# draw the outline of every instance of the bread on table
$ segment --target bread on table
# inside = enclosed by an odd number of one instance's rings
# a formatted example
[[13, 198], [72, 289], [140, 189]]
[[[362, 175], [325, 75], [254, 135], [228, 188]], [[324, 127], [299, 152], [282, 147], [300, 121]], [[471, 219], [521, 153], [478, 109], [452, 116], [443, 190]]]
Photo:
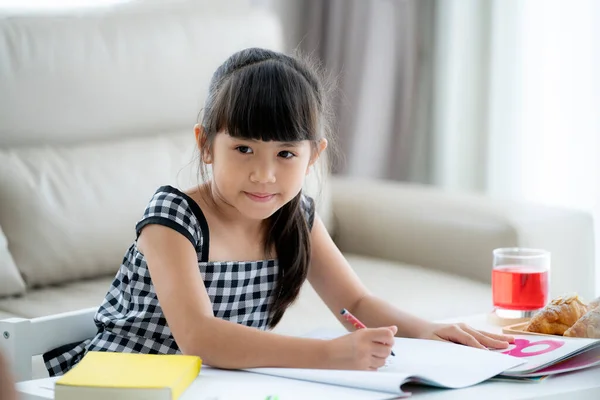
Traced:
[[584, 338], [591, 338], [600, 339], [600, 307], [595, 307], [582, 316], [575, 324], [564, 333], [564, 336]]
[[534, 316], [524, 330], [530, 332], [547, 334], [562, 335], [580, 319], [587, 311], [587, 305], [576, 295], [565, 297], [559, 297], [553, 300], [543, 309]]

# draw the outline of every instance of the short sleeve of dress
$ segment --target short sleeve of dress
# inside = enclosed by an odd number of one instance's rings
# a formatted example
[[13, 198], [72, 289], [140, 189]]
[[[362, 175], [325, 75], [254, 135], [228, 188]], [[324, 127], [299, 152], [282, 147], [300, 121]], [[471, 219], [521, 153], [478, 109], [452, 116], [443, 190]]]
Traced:
[[300, 208], [308, 224], [309, 230], [312, 230], [315, 214], [315, 205], [314, 200], [310, 197], [304, 194], [301, 194]]
[[193, 206], [199, 209], [198, 205], [186, 195], [176, 189], [169, 186], [161, 186], [154, 194], [146, 207], [142, 218], [136, 225], [136, 239], [140, 234], [142, 229], [149, 224], [157, 224], [169, 227], [183, 235], [192, 243], [195, 248], [203, 247], [200, 222], [197, 213]]

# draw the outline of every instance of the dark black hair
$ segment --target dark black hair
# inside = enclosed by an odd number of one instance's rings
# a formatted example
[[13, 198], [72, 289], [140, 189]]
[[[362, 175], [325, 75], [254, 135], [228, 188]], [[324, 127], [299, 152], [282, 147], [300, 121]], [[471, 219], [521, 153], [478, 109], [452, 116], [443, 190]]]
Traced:
[[[200, 152], [202, 157], [205, 149], [210, 150], [216, 134], [225, 130], [232, 137], [268, 141], [281, 141], [288, 142], [306, 140], [312, 141], [314, 151], [321, 138], [329, 139], [331, 115], [328, 96], [329, 90], [319, 68], [307, 58], [299, 56], [290, 56], [274, 51], [257, 48], [249, 48], [233, 54], [217, 69], [212, 77], [201, 123], [206, 139]], [[269, 217], [264, 246], [267, 253], [274, 247], [277, 255], [279, 270], [274, 299], [269, 311], [269, 327], [274, 327], [281, 319], [285, 311], [297, 297], [302, 285], [306, 279], [310, 262], [311, 246], [309, 226], [300, 208], [301, 200], [300, 193]], [[206, 170], [203, 163], [202, 175], [206, 178]]]

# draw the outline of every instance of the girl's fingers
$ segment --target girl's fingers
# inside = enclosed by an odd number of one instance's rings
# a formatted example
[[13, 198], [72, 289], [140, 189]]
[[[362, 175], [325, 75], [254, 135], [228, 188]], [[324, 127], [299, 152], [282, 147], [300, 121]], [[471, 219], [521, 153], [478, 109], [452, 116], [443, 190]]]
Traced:
[[374, 342], [382, 344], [385, 344], [390, 346], [394, 344], [394, 334], [392, 328], [373, 328], [369, 329], [370, 339]]
[[483, 331], [477, 331], [480, 333], [484, 335], [500, 341], [504, 341], [510, 343], [514, 343], [515, 338], [513, 336], [500, 334], [496, 334]]
[[373, 368], [376, 370], [379, 368], [383, 367], [385, 365], [387, 357], [382, 357], [372, 356], [370, 369], [371, 368]]
[[437, 334], [441, 339], [477, 348], [484, 349], [492, 348], [493, 349], [504, 349], [508, 347], [510, 343], [514, 343], [514, 337], [506, 335], [490, 333], [476, 330], [465, 324], [456, 324], [458, 325], [448, 326]]
[[373, 349], [372, 354], [375, 357], [382, 358], [386, 358], [390, 356], [391, 350], [392, 345], [382, 344], [377, 344], [375, 348]]
[[463, 344], [472, 347], [483, 349], [487, 348], [481, 344], [477, 339], [463, 328], [456, 327], [456, 329], [452, 329], [446, 336], [444, 339], [457, 343]]
[[508, 341], [502, 340], [497, 339], [489, 336], [481, 332], [475, 330], [468, 327], [463, 329], [475, 338], [481, 344], [487, 348], [499, 349], [503, 349], [508, 347], [509, 345]]

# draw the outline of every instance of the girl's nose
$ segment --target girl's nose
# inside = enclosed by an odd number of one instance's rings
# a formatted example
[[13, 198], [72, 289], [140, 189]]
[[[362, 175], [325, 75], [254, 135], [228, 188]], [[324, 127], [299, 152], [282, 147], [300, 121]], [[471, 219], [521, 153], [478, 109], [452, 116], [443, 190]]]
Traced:
[[269, 183], [276, 183], [275, 168], [269, 163], [260, 163], [255, 166], [252, 171], [250, 176], [250, 180], [254, 183], [262, 183], [260, 184]]

